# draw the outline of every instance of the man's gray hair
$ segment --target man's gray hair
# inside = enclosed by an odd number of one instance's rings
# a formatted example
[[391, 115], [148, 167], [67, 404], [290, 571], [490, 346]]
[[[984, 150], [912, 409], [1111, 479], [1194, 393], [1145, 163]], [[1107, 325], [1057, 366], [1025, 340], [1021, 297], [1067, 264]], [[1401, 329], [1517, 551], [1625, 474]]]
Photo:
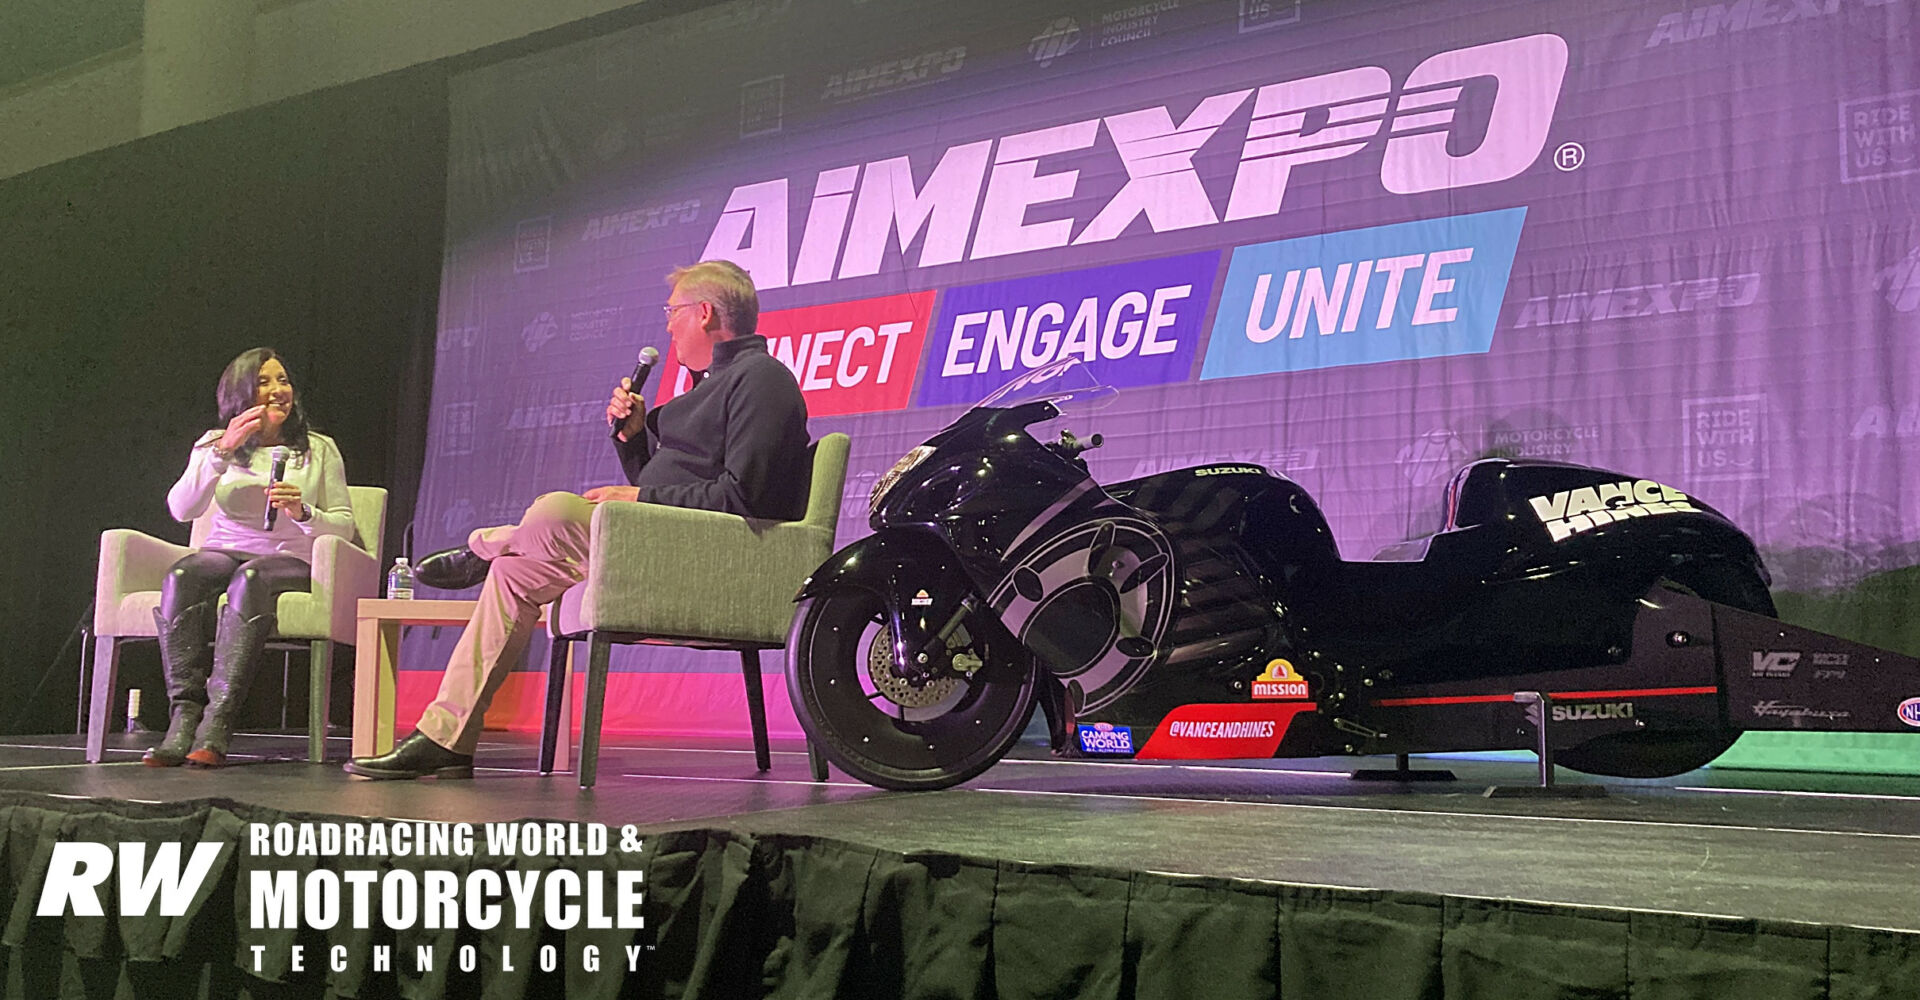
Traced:
[[669, 286], [679, 290], [692, 300], [711, 304], [719, 315], [721, 326], [735, 336], [747, 336], [756, 332], [759, 307], [757, 292], [749, 275], [736, 264], [723, 260], [710, 260], [674, 269], [666, 278]]

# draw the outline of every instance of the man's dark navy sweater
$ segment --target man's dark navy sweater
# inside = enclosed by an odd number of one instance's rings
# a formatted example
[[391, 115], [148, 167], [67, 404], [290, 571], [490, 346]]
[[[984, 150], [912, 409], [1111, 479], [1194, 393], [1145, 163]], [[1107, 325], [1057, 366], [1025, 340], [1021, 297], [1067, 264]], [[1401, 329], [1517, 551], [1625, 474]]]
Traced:
[[644, 420], [646, 434], [616, 444], [628, 481], [639, 488], [639, 501], [724, 512], [757, 518], [794, 521], [804, 516], [810, 485], [806, 404], [788, 368], [768, 354], [766, 338], [751, 334], [716, 343], [709, 372], [685, 394], [648, 411]]

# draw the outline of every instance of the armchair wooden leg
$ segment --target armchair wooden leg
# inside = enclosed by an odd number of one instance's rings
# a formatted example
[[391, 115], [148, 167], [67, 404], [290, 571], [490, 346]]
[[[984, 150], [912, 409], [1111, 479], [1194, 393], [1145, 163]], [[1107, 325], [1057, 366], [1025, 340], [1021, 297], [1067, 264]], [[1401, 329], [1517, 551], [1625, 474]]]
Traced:
[[610, 641], [598, 632], [589, 633], [588, 686], [584, 708], [581, 739], [581, 749], [577, 765], [580, 788], [591, 788], [595, 782], [610, 653]]
[[95, 638], [93, 675], [89, 703], [85, 758], [88, 763], [100, 763], [104, 756], [104, 740], [112, 715], [112, 702], [116, 681], [118, 661], [117, 637], [112, 636], [99, 636]]
[[827, 761], [815, 742], [810, 737], [807, 742], [809, 760], [813, 781], [818, 782], [826, 782], [828, 778]]
[[770, 771], [770, 755], [759, 656], [759, 649], [741, 650], [742, 665], [751, 725], [754, 741], [755, 757], [758, 770], [762, 772]]
[[562, 713], [568, 711], [565, 698], [569, 651], [571, 640], [557, 635], [552, 638], [546, 685], [546, 697], [537, 770], [542, 774], [549, 774], [553, 771], [559, 737], [563, 721]]
[[324, 763], [326, 759], [326, 738], [330, 706], [334, 643], [330, 640], [315, 640], [310, 643], [309, 671], [310, 677], [308, 735], [308, 758], [311, 763]]
[[82, 627], [80, 650], [80, 674], [76, 702], [77, 713], [76, 722], [76, 732], [84, 734], [87, 730], [88, 714], [88, 703], [91, 690], [91, 674], [93, 655], [93, 635], [91, 624]]

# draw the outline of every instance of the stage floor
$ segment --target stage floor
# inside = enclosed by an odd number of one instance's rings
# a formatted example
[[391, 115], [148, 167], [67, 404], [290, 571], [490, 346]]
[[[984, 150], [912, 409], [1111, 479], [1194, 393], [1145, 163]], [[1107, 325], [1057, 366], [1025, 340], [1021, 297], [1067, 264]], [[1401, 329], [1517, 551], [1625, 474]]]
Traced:
[[[935, 793], [889, 793], [858, 783], [836, 771], [825, 786], [808, 781], [804, 747], [776, 741], [773, 771], [759, 775], [745, 742], [610, 739], [602, 752], [599, 787], [582, 793], [571, 774], [537, 775], [531, 738], [489, 733], [476, 781], [371, 782], [304, 762], [305, 736], [257, 734], [236, 741], [236, 764], [216, 772], [145, 769], [136, 755], [153, 737], [119, 737], [103, 766], [85, 765], [78, 737], [10, 737], [0, 744], [0, 789], [164, 803], [214, 797], [305, 813], [475, 822], [531, 818], [638, 824], [648, 830], [706, 827], [827, 837], [902, 852], [928, 850], [1037, 863], [1094, 864], [1144, 871], [1728, 917], [1793, 921], [1920, 932], [1912, 886], [1920, 879], [1920, 779], [1707, 769], [1660, 781], [1606, 780], [1607, 797], [1594, 799], [1486, 799], [1489, 784], [1527, 785], [1535, 779], [1532, 761], [1424, 759], [1415, 767], [1452, 769], [1458, 782], [1399, 785], [1351, 781], [1351, 766], [1390, 767], [1391, 759], [1283, 761], [1224, 765], [1063, 761], [1030, 744], [964, 788]], [[1561, 771], [1563, 783], [1594, 783], [1596, 779]], [[345, 758], [347, 739], [332, 740], [335, 760]]]

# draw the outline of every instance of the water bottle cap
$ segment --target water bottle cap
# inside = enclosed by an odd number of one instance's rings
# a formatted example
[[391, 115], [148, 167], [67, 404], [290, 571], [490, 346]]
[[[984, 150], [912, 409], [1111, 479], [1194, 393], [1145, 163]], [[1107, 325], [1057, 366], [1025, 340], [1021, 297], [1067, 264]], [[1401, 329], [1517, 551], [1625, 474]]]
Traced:
[[396, 566], [405, 566], [409, 564], [406, 556], [398, 556], [396, 559]]

